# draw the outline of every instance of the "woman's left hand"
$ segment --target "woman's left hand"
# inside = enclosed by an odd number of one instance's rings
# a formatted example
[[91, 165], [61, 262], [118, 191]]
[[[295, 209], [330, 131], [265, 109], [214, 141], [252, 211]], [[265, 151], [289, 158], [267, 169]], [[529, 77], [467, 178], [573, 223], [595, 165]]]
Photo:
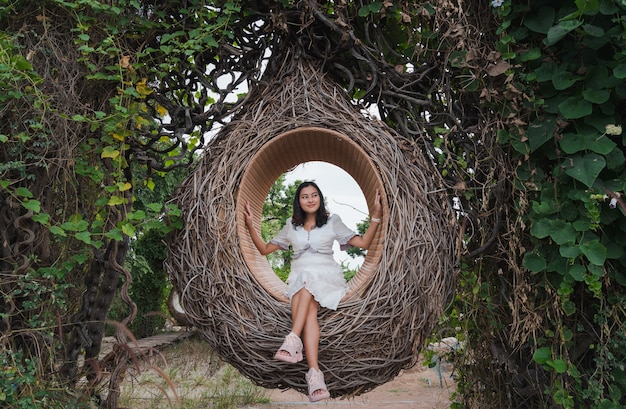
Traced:
[[372, 213], [372, 217], [380, 219], [382, 216], [382, 212], [381, 195], [379, 189], [377, 189]]

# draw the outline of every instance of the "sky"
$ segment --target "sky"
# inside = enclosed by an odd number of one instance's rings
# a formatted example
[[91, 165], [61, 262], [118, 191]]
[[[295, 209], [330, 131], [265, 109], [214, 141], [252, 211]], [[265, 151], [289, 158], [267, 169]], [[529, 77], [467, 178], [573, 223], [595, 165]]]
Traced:
[[[342, 169], [334, 165], [324, 162], [307, 162], [299, 165], [293, 170], [285, 174], [285, 184], [290, 184], [297, 180], [312, 180], [318, 185], [326, 200], [327, 209], [331, 213], [338, 214], [346, 226], [357, 232], [357, 224], [367, 218], [368, 210], [365, 198], [360, 188], [354, 179]], [[345, 252], [339, 250], [339, 245], [335, 242], [335, 259], [339, 262], [343, 262], [353, 268], [357, 267], [363, 262], [362, 258], [353, 259]]]

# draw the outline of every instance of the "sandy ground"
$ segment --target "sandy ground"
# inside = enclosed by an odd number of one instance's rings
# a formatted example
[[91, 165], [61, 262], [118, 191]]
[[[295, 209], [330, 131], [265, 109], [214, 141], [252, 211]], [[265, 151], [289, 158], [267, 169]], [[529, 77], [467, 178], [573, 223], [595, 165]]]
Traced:
[[305, 407], [323, 407], [327, 409], [368, 408], [384, 409], [388, 408], [415, 409], [443, 409], [451, 407], [450, 397], [456, 388], [451, 375], [452, 367], [448, 364], [442, 364], [441, 369], [419, 366], [403, 372], [393, 380], [365, 394], [349, 399], [330, 399], [322, 402], [310, 403], [306, 395], [290, 390], [285, 391], [275, 390], [268, 391], [266, 396], [270, 399], [270, 403], [251, 406], [245, 409], [289, 409]]

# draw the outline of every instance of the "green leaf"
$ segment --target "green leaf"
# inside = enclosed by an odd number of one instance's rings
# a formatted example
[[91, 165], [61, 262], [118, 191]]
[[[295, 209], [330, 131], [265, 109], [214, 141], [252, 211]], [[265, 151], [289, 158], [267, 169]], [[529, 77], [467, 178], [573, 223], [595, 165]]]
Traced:
[[34, 196], [27, 187], [19, 187], [15, 190], [15, 194], [22, 197], [29, 198], [33, 198]]
[[146, 207], [156, 213], [160, 213], [162, 211], [163, 207], [164, 206], [160, 203], [149, 203], [151, 204], [147, 204]]
[[556, 116], [547, 116], [540, 119], [534, 120], [528, 127], [527, 132], [528, 142], [532, 153], [544, 144], [544, 143], [553, 138], [556, 121]]
[[561, 359], [558, 359], [554, 360], [549, 360], [545, 363], [553, 368], [557, 373], [565, 373], [567, 368], [567, 365], [565, 361]]
[[600, 4], [599, 0], [575, 0], [575, 4], [576, 4], [581, 14], [588, 15], [596, 15], [600, 8]]
[[180, 208], [175, 204], [170, 203], [170, 204], [167, 205], [167, 212], [168, 216], [173, 217], [180, 217], [182, 214], [182, 212]]
[[552, 219], [542, 218], [541, 219], [533, 221], [531, 227], [530, 231], [533, 236], [540, 239], [547, 238], [552, 230]]
[[559, 254], [563, 257], [568, 259], [572, 259], [577, 257], [581, 253], [578, 245], [574, 245], [570, 244], [565, 244], [560, 246], [559, 249]]
[[587, 132], [574, 134], [572, 133], [568, 133], [564, 134], [562, 139], [558, 142], [561, 148], [566, 154], [572, 154], [580, 151], [589, 150], [596, 152], [596, 153], [605, 155], [611, 152], [617, 145], [607, 137], [592, 130], [588, 130]]
[[87, 221], [82, 219], [82, 216], [79, 214], [75, 214], [70, 216], [69, 220], [60, 226], [65, 230], [80, 232], [86, 231], [89, 226]]
[[567, 34], [583, 24], [583, 22], [579, 20], [574, 20], [572, 21], [560, 21], [557, 25], [553, 26], [549, 29], [546, 37], [544, 41], [546, 45], [550, 46], [555, 44], [567, 35]]
[[593, 140], [589, 147], [589, 150], [602, 155], [606, 155], [613, 151], [618, 145], [610, 139], [605, 135], [601, 135]]
[[101, 155], [101, 158], [110, 158], [114, 159], [118, 157], [120, 155], [120, 151], [111, 146], [105, 146]]
[[567, 316], [571, 316], [572, 315], [576, 312], [576, 304], [574, 303], [570, 300], [566, 300], [562, 303], [562, 307], [564, 312]]
[[547, 34], [550, 28], [554, 24], [555, 12], [554, 8], [550, 7], [543, 7], [536, 13], [529, 13], [524, 20], [524, 25], [530, 30], [539, 33], [543, 34]]
[[80, 232], [75, 234], [76, 239], [77, 239], [87, 244], [91, 244], [91, 235], [89, 232], [85, 231], [86, 232]]
[[609, 74], [608, 70], [606, 66], [601, 65], [599, 66], [590, 67], [586, 75], [585, 84], [585, 88], [588, 90], [596, 90], [609, 88], [610, 86], [608, 83], [609, 78]]
[[114, 206], [122, 204], [124, 204], [126, 200], [125, 199], [124, 197], [118, 196], [113, 196], [111, 197], [110, 197], [107, 203], [110, 206]]
[[48, 224], [50, 217], [50, 215], [46, 213], [41, 213], [33, 215], [32, 219], [36, 222], [40, 223], [40, 224], [44, 225]]
[[593, 107], [591, 103], [579, 97], [570, 97], [561, 102], [558, 106], [559, 110], [566, 119], [576, 119], [584, 117], [590, 115]]
[[541, 58], [541, 50], [538, 48], [533, 48], [529, 50], [529, 51], [521, 53], [520, 54], [519, 58], [520, 62], [524, 62], [533, 61], [538, 59]]
[[558, 68], [555, 63], [551, 62], [544, 62], [540, 67], [535, 70], [535, 73], [537, 77], [537, 81], [540, 82], [551, 81], [553, 77], [556, 73]]
[[621, 79], [625, 79], [626, 77], [626, 64], [620, 64], [613, 69], [613, 74], [616, 78]]
[[591, 187], [597, 178], [601, 171], [605, 168], [606, 164], [605, 159], [599, 155], [594, 153], [590, 153], [583, 156], [578, 155], [566, 160], [565, 164], [567, 168], [565, 173], [575, 179], [586, 185], [587, 187]]
[[584, 31], [591, 36], [596, 37], [600, 37], [604, 36], [605, 32], [603, 28], [589, 24], [585, 24], [583, 27]]
[[591, 240], [580, 245], [580, 249], [590, 262], [591, 263], [597, 266], [601, 266], [605, 264], [607, 254], [607, 250], [605, 246], [600, 243], [599, 240]]
[[548, 347], [541, 347], [534, 352], [533, 356], [533, 360], [539, 364], [543, 364], [547, 362], [551, 357], [552, 356], [551, 349]]
[[579, 220], [575, 220], [572, 224], [576, 231], [579, 232], [583, 232], [587, 231], [591, 229], [591, 224], [588, 220], [584, 220], [580, 219]]
[[581, 78], [568, 71], [562, 71], [557, 73], [552, 79], [552, 82], [556, 90], [564, 90], [570, 87], [574, 84], [581, 79]]
[[106, 237], [111, 239], [114, 240], [119, 241], [123, 240], [123, 236], [122, 231], [116, 228], [115, 228], [105, 234]]
[[40, 201], [30, 199], [32, 200], [27, 200], [21, 203], [23, 207], [36, 213], [39, 213], [41, 209], [41, 205]]
[[543, 256], [535, 252], [527, 252], [523, 258], [523, 266], [530, 271], [537, 273], [545, 270], [547, 266], [547, 262]]
[[121, 227], [124, 234], [125, 234], [130, 237], [134, 237], [135, 233], [135, 230], [133, 226], [129, 223], [123, 223]]
[[577, 264], [573, 264], [575, 265], [572, 265], [568, 272], [571, 277], [576, 281], [580, 282], [584, 281], [585, 274], [587, 270], [583, 265]]
[[76, 254], [72, 256], [73, 261], [74, 260], [80, 265], [84, 264], [89, 259], [88, 255], [84, 254]]
[[128, 214], [128, 220], [136, 220], [140, 221], [145, 219], [146, 218], [146, 214], [145, 211], [141, 210], [137, 210]]
[[55, 235], [63, 237], [67, 237], [67, 234], [66, 234], [64, 229], [58, 226], [51, 226], [50, 228], [50, 232]]
[[360, 8], [359, 11], [359, 16], [361, 17], [365, 17], [371, 14], [379, 13], [382, 6], [383, 5], [379, 2], [372, 2], [372, 3]]
[[597, 104], [603, 104], [609, 100], [610, 94], [608, 90], [604, 89], [593, 90], [592, 88], [587, 90], [583, 91], [583, 95], [584, 99], [592, 103]]
[[574, 242], [577, 236], [577, 233], [571, 224], [562, 220], [554, 220], [551, 224], [551, 228], [550, 237], [554, 240], [556, 244], [560, 245], [572, 243]]

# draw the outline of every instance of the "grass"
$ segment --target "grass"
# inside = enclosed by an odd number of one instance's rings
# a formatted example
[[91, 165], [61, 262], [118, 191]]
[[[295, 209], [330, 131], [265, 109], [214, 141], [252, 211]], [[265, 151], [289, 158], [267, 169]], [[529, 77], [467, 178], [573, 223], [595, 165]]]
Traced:
[[169, 408], [184, 409], [208, 408], [215, 409], [231, 409], [247, 405], [270, 402], [265, 396], [265, 390], [242, 376], [236, 369], [220, 360], [218, 356], [211, 351], [206, 343], [196, 336], [193, 336], [165, 348], [158, 355], [143, 359], [138, 370], [134, 367], [130, 367], [122, 387], [119, 406], [137, 409], [165, 409]]

